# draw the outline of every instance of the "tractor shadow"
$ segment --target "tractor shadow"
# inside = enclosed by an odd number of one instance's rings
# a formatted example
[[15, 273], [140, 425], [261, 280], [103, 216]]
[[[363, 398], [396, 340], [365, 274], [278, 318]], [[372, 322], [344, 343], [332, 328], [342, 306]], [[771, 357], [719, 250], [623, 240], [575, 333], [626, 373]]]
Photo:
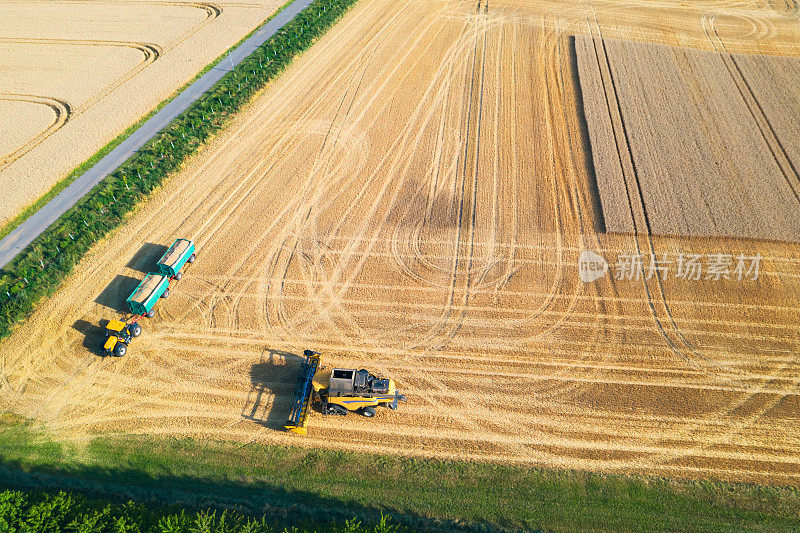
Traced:
[[88, 351], [97, 356], [104, 356], [103, 350], [103, 346], [106, 340], [105, 333], [105, 328], [109, 321], [106, 319], [101, 319], [99, 324], [94, 324], [84, 320], [80, 319], [73, 323], [72, 328], [81, 333], [84, 337], [82, 344]]
[[297, 354], [276, 350], [265, 350], [262, 354], [259, 362], [253, 365], [250, 370], [251, 387], [241, 413], [242, 418], [252, 421], [266, 428], [282, 431], [290, 413], [301, 363], [305, 358]]
[[126, 301], [133, 291], [142, 280], [133, 277], [122, 275], [117, 275], [112, 281], [97, 297], [94, 302], [122, 314], [127, 313], [129, 310]]
[[168, 249], [168, 246], [151, 243], [145, 243], [134, 255], [126, 265], [127, 268], [145, 274], [158, 270], [156, 266], [158, 261]]

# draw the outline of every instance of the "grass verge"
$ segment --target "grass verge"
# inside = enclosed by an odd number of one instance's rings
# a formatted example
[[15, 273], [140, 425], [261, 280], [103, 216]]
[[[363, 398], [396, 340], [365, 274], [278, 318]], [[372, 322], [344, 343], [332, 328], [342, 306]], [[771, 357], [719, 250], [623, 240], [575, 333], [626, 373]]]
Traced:
[[226, 58], [236, 48], [287, 7], [294, 0], [289, 0], [255, 28], [227, 50], [206, 66], [189, 81], [171, 94], [137, 122], [132, 125], [88, 159], [55, 184], [52, 188], [36, 201], [27, 207], [10, 221], [0, 228], [0, 240], [4, 238], [31, 216], [35, 213], [84, 173], [92, 167], [127, 138], [148, 120], [188, 87]]
[[598, 474], [457, 461], [430, 460], [296, 447], [131, 436], [121, 437], [96, 437], [81, 446], [59, 443], [25, 425], [14, 424], [0, 431], [0, 485], [10, 488], [44, 488], [76, 490], [112, 501], [134, 500], [197, 509], [233, 509], [250, 516], [291, 517], [319, 522], [356, 518], [374, 524], [385, 514], [395, 523], [414, 530], [504, 529], [565, 531], [595, 529], [639, 531], [784, 531], [800, 529], [800, 495], [796, 489], [740, 483], [679, 481], [612, 474]]

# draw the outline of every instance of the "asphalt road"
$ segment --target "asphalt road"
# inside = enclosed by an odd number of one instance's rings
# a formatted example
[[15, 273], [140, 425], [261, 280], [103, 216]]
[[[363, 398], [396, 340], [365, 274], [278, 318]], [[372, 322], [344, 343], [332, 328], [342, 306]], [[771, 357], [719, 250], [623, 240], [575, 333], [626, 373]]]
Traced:
[[114, 171], [148, 141], [221, 79], [228, 71], [247, 57], [310, 4], [313, 0], [296, 0], [282, 11], [229, 54], [223, 61], [189, 86], [125, 140], [49, 202], [12, 232], [0, 241], [0, 268], [5, 267], [20, 252], [102, 180]]

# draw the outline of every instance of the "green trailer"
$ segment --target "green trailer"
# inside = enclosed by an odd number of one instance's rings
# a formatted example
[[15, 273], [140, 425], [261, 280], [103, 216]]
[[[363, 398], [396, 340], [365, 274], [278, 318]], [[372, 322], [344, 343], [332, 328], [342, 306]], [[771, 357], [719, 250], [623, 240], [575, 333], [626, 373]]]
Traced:
[[181, 279], [182, 275], [181, 270], [186, 263], [193, 263], [195, 259], [195, 246], [193, 241], [186, 239], [177, 239], [168, 249], [167, 251], [158, 262], [158, 269], [161, 274], [170, 278], [177, 280]]
[[169, 277], [158, 273], [149, 273], [136, 288], [127, 300], [131, 312], [137, 315], [152, 317], [154, 313], [153, 307], [160, 298], [166, 298], [169, 294]]

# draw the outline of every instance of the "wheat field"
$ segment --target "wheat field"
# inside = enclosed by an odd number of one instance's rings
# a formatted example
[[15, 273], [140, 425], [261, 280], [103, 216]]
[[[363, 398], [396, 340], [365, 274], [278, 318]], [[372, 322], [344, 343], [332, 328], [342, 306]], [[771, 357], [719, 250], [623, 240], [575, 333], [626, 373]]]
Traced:
[[[372, 1], [362, 2], [256, 98], [218, 138], [138, 210], [129, 223], [93, 249], [57, 293], [0, 346], [0, 404], [77, 442], [96, 434], [136, 433], [275, 443], [609, 471], [795, 483], [800, 472], [800, 386], [798, 307], [800, 250], [796, 243], [754, 239], [659, 235], [649, 231], [608, 232], [596, 181], [622, 144], [597, 142], [586, 128], [591, 90], [582, 90], [578, 48], [606, 40], [716, 51], [703, 23], [713, 13], [719, 38], [731, 53], [799, 57], [796, 8], [775, 2], [677, 2]], [[364, 368], [394, 379], [409, 401], [397, 411], [380, 410], [376, 418], [311, 416], [307, 438], [283, 433], [302, 352], [306, 347], [322, 352], [325, 365]], [[124, 316], [124, 299], [176, 237], [195, 238], [199, 256], [122, 359], [98, 357], [103, 320]], [[581, 256], [588, 249], [608, 261], [608, 271], [591, 281], [582, 281]], [[617, 163], [627, 173], [632, 160], [617, 155]]]

